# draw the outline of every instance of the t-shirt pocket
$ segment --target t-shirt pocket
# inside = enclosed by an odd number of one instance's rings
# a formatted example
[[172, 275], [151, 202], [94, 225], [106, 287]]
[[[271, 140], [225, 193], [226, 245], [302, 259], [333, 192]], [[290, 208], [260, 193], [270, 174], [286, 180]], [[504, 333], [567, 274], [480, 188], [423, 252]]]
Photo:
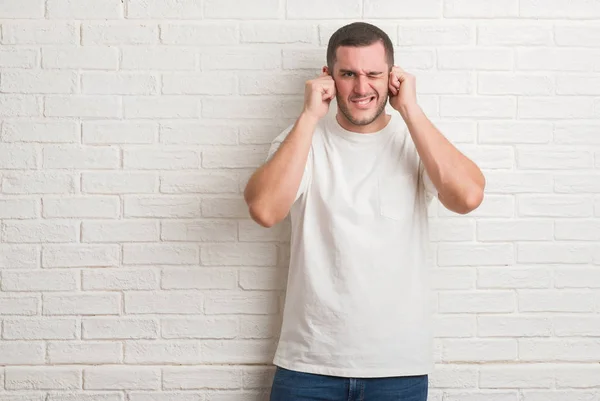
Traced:
[[380, 212], [381, 216], [396, 220], [403, 220], [411, 216], [414, 211], [417, 183], [417, 178], [414, 174], [408, 173], [403, 174], [394, 174], [380, 177], [378, 181], [378, 189]]

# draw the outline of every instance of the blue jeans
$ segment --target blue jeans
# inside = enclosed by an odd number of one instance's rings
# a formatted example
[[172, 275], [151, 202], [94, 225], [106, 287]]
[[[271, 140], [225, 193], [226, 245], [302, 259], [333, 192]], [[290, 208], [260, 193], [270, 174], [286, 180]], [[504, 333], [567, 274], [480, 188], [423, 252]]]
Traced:
[[426, 401], [428, 393], [428, 375], [397, 377], [375, 378], [348, 378], [328, 376], [298, 372], [277, 367], [274, 378], [270, 397], [270, 401]]

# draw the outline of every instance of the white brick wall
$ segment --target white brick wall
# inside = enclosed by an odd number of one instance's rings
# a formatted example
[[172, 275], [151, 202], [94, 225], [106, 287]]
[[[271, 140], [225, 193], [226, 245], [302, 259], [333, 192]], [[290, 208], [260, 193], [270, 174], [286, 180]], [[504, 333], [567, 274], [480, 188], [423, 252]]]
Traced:
[[279, 329], [289, 254], [289, 221], [265, 230], [250, 220], [241, 194], [249, 175], [264, 160], [270, 141], [297, 116], [301, 108], [304, 81], [320, 72], [329, 36], [342, 24], [360, 19], [375, 23], [391, 35], [398, 64], [416, 74], [421, 104], [447, 137], [484, 169], [488, 182], [486, 200], [474, 214], [459, 217], [435, 202], [431, 207], [437, 367], [431, 378], [430, 401], [592, 401], [600, 398], [600, 77], [600, 2], [596, 0], [426, 0], [415, 2], [384, 0], [0, 0], [0, 397], [1, 401], [265, 401], [273, 369], [270, 364]]

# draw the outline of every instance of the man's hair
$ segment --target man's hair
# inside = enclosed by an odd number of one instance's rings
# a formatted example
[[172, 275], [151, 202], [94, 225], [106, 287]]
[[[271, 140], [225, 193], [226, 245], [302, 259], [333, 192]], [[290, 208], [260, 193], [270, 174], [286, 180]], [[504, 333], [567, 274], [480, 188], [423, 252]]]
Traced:
[[338, 29], [331, 37], [328, 43], [327, 54], [327, 65], [332, 75], [333, 73], [333, 66], [336, 60], [336, 51], [341, 46], [361, 47], [370, 45], [380, 41], [383, 43], [388, 64], [391, 69], [394, 64], [394, 51], [392, 42], [387, 34], [382, 30], [374, 25], [363, 22], [354, 22]]

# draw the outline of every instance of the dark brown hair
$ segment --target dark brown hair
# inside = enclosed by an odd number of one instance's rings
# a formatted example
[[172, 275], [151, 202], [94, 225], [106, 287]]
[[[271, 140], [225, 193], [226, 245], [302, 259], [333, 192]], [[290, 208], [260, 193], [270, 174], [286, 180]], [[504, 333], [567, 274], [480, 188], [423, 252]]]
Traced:
[[363, 22], [355, 22], [339, 28], [329, 39], [327, 50], [327, 65], [332, 75], [333, 73], [333, 66], [336, 60], [336, 51], [341, 46], [348, 46], [359, 47], [368, 46], [379, 41], [383, 43], [388, 64], [391, 69], [394, 64], [394, 52], [393, 45], [388, 35], [382, 30], [374, 25]]

